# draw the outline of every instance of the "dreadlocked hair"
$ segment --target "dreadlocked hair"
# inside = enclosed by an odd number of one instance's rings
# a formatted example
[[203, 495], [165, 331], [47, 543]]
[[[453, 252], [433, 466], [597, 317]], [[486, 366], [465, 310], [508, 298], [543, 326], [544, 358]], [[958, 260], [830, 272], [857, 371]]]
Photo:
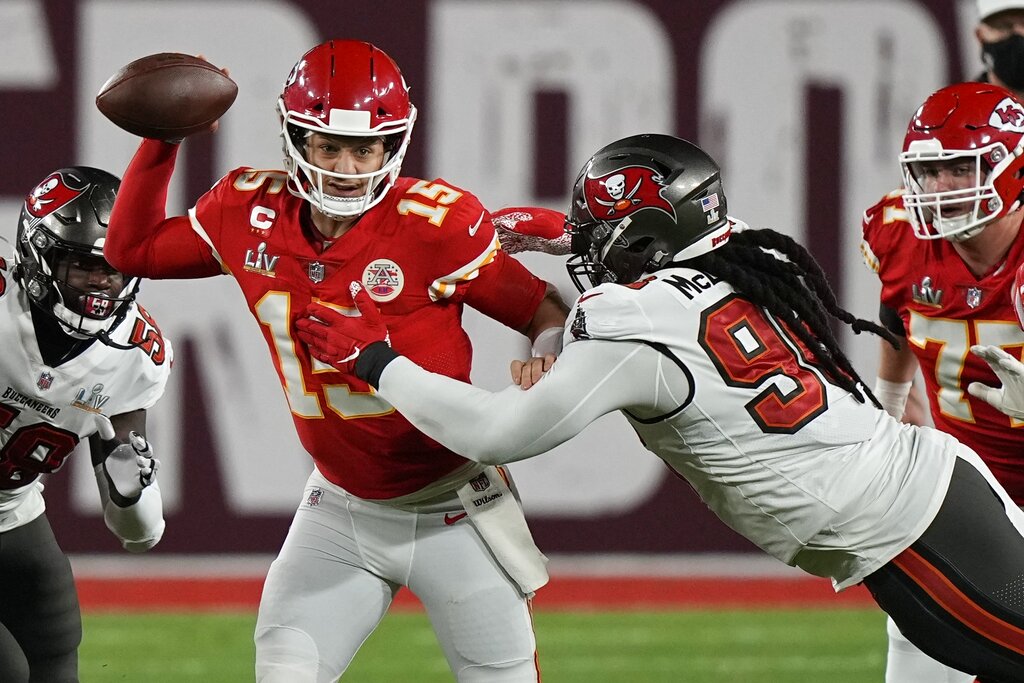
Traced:
[[[727, 281], [744, 297], [787, 323], [790, 328], [813, 353], [831, 380], [864, 403], [866, 395], [877, 408], [882, 406], [864, 383], [842, 350], [830, 326], [832, 317], [850, 326], [855, 334], [867, 331], [880, 336], [898, 349], [899, 341], [889, 330], [873, 322], [858, 318], [840, 306], [825, 274], [816, 260], [804, 247], [788, 236], [770, 229], [750, 229], [732, 233], [728, 242], [719, 248], [687, 261], [686, 265]], [[765, 250], [772, 250], [784, 256], [786, 261]]]

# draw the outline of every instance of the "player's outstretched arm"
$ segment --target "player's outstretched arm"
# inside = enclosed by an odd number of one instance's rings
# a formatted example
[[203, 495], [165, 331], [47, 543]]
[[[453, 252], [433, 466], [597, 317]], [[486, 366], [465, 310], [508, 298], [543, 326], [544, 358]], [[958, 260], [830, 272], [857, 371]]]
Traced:
[[90, 440], [93, 464], [107, 527], [119, 538], [124, 548], [130, 552], [144, 552], [156, 545], [162, 536], [165, 525], [162, 513], [162, 500], [156, 478], [156, 473], [160, 464], [145, 436], [145, 411], [139, 410], [107, 418], [101, 414], [96, 414], [97, 432]]
[[1024, 364], [998, 346], [973, 345], [970, 351], [987, 362], [1002, 383], [1000, 387], [993, 387], [977, 382], [972, 382], [967, 389], [970, 394], [984, 401], [1009, 416], [1018, 419], [1024, 419]]
[[165, 217], [168, 186], [173, 172], [178, 146], [157, 140], [144, 139], [124, 174], [113, 208], [104, 245], [104, 257], [119, 272], [150, 278], [196, 278], [221, 274], [222, 270], [208, 247], [194, 231], [187, 216]]
[[492, 220], [503, 249], [510, 254], [525, 252], [538, 252], [562, 256], [571, 254], [571, 239], [566, 229], [566, 215], [557, 211], [536, 207], [506, 207], [492, 214]]
[[664, 375], [664, 357], [651, 347], [638, 343], [587, 340], [570, 346], [545, 381], [526, 393], [513, 386], [494, 393], [423, 369], [388, 347], [376, 307], [365, 291], [358, 291], [354, 299], [361, 316], [344, 316], [336, 312], [315, 310], [296, 323], [297, 335], [314, 357], [369, 383], [421, 431], [467, 458], [487, 464], [502, 464], [538, 455], [572, 438], [598, 417], [622, 408], [652, 406], [669, 392], [658, 392], [657, 380]]

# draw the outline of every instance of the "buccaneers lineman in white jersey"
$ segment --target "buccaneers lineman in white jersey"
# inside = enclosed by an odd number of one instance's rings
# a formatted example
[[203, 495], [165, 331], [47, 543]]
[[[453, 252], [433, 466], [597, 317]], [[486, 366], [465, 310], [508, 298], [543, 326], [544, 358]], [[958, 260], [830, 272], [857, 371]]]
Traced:
[[164, 392], [172, 361], [172, 347], [148, 313], [134, 302], [139, 282], [109, 267], [101, 251], [118, 183], [117, 177], [91, 167], [70, 167], [51, 173], [29, 194], [22, 209], [13, 260], [0, 256], [0, 433], [0, 574], [6, 587], [0, 603], [0, 681], [77, 681], [77, 648], [81, 639], [81, 619], [70, 565], [55, 540], [45, 515], [42, 476], [58, 472], [79, 442], [88, 439], [107, 526], [130, 552], [143, 552], [158, 543], [164, 528], [160, 493], [154, 477], [157, 463], [144, 436], [146, 412]]
[[[255, 638], [257, 681], [291, 683], [336, 681], [379, 622], [400, 586], [410, 587], [425, 605], [452, 671], [460, 681], [537, 681], [538, 673], [528, 598], [547, 580], [543, 557], [534, 545], [506, 473], [463, 458], [424, 435], [363, 382], [314, 360], [295, 336], [295, 322], [314, 301], [354, 315], [348, 283], [357, 279], [374, 298], [391, 324], [391, 343], [434, 371], [467, 382], [472, 348], [460, 322], [466, 304], [539, 342], [559, 339], [567, 309], [545, 284], [502, 251], [488, 213], [471, 193], [441, 179], [423, 180], [398, 176], [417, 114], [399, 70], [387, 55], [368, 43], [330, 40], [304, 54], [288, 77], [279, 104], [286, 171], [234, 169], [198, 200], [188, 216], [167, 217], [151, 198], [164, 195], [174, 167], [176, 145], [145, 139], [127, 171], [112, 220], [105, 254], [118, 267], [151, 277], [204, 277], [226, 273], [235, 278], [265, 338], [302, 443], [315, 465], [288, 536], [264, 586]], [[475, 489], [503, 490], [498, 526], [466, 518], [464, 498]]]
[[[687, 480], [723, 521], [774, 557], [831, 580], [839, 591], [862, 581], [909, 638], [935, 658], [991, 682], [1018, 680], [1024, 667], [1024, 610], [1008, 587], [1019, 586], [1024, 557], [1024, 516], [972, 449], [943, 432], [901, 424], [876, 405], [832, 335], [830, 317], [891, 339], [888, 332], [839, 308], [819, 266], [806, 250], [779, 232], [748, 229], [728, 217], [717, 165], [700, 148], [668, 135], [641, 135], [611, 143], [589, 160], [577, 180], [568, 219], [573, 239], [570, 273], [587, 275], [594, 286], [577, 300], [565, 332], [565, 349], [550, 372], [526, 393], [515, 387], [494, 394], [426, 371], [386, 344], [387, 321], [361, 291], [356, 298], [361, 317], [347, 317], [317, 306], [297, 327], [315, 357], [366, 380], [428, 435], [480, 463], [501, 464], [537, 455], [567, 440], [605, 413], [621, 410], [647, 447]], [[609, 191], [614, 177], [637, 189], [622, 203]]]

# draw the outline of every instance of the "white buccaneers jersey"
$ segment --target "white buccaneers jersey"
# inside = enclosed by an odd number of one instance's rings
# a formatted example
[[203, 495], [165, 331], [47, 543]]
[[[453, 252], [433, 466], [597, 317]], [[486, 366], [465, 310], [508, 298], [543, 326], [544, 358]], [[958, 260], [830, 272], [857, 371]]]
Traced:
[[23, 525], [44, 512], [39, 475], [58, 471], [77, 444], [97, 431], [95, 415], [99, 413], [110, 416], [151, 407], [164, 392], [172, 361], [172, 347], [145, 310], [133, 304], [124, 320], [110, 334], [112, 341], [135, 347], [124, 351], [95, 342], [79, 355], [53, 368], [43, 362], [35, 334], [27, 297], [13, 279], [5, 259], [0, 257], [0, 364], [0, 532]]
[[[936, 434], [925, 440], [936, 452], [926, 454], [938, 464], [922, 466], [916, 454], [922, 434], [903, 428], [885, 413], [830, 382], [806, 347], [788, 327], [737, 295], [730, 286], [695, 270], [673, 268], [628, 287], [606, 285], [580, 298], [566, 341], [577, 343], [587, 338], [642, 341], [656, 345], [690, 375], [690, 394], [680, 397], [680, 412], [660, 419], [643, 419], [624, 411], [645, 444], [692, 484], [707, 505], [733, 528], [777, 558], [818, 575], [864, 577], [918, 538], [937, 511], [951, 473], [956, 442]], [[903, 495], [909, 487], [920, 495]]]
[[380, 393], [422, 430], [457, 451], [485, 462], [507, 462], [538, 454], [572, 437], [600, 415], [621, 408], [645, 446], [691, 483], [703, 500], [725, 523], [776, 558], [816, 575], [832, 578], [837, 590], [855, 584], [918, 539], [938, 511], [951, 474], [959, 442], [940, 432], [903, 425], [829, 381], [812, 354], [788, 327], [734, 292], [729, 284], [692, 269], [667, 269], [630, 286], [605, 284], [580, 296], [567, 321], [564, 351], [547, 376], [526, 392], [513, 387], [495, 395], [427, 376], [402, 358], [390, 364], [381, 376]]

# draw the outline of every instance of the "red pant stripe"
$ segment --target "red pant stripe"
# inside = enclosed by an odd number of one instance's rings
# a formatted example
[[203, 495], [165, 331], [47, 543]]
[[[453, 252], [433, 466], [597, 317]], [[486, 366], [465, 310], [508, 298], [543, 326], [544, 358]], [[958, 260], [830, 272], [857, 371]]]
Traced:
[[966, 627], [985, 638], [1019, 654], [1024, 655], [1024, 630], [997, 617], [986, 611], [951, 583], [941, 571], [912, 549], [908, 548], [891, 561], [939, 604]]

